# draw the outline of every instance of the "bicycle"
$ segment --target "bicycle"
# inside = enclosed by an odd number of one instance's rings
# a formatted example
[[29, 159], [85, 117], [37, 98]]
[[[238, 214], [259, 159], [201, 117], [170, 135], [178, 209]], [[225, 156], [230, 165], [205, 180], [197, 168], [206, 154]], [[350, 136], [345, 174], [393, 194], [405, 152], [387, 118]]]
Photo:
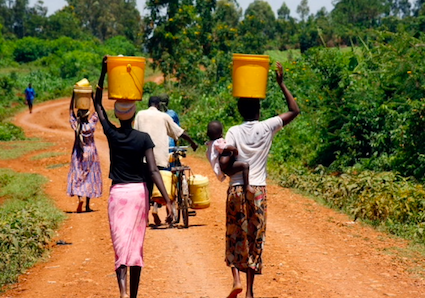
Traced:
[[177, 210], [175, 210], [175, 215], [176, 217], [174, 223], [179, 223], [181, 218], [183, 219], [183, 226], [188, 229], [189, 223], [189, 216], [197, 215], [195, 211], [189, 211], [189, 209], [192, 205], [189, 186], [188, 182], [188, 178], [191, 174], [191, 168], [188, 166], [182, 164], [180, 158], [185, 158], [188, 146], [177, 146], [175, 147], [170, 147], [171, 153], [170, 160], [171, 172], [176, 176], [175, 189], [176, 198], [173, 203]]

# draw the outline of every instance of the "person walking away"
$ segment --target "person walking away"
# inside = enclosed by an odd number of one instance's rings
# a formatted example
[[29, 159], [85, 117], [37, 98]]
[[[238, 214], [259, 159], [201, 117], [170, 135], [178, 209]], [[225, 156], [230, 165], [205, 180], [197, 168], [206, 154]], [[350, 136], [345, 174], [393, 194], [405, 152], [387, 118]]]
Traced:
[[[108, 142], [110, 153], [110, 166], [109, 177], [112, 181], [108, 203], [108, 212], [111, 236], [115, 254], [115, 269], [121, 298], [128, 297], [127, 290], [127, 268], [130, 267], [130, 298], [137, 298], [141, 272], [144, 262], [143, 247], [149, 208], [149, 198], [146, 183], [148, 176], [156, 184], [166, 203], [167, 213], [166, 221], [171, 223], [173, 217], [172, 206], [156, 164], [153, 152], [154, 144], [148, 134], [136, 130], [132, 128], [136, 108], [133, 102], [115, 101], [115, 114], [119, 120], [121, 127], [116, 127], [110, 122], [102, 105], [103, 85], [107, 67], [107, 55], [103, 59], [102, 68], [95, 96], [94, 104]], [[142, 166], [142, 161], [145, 157], [148, 170], [147, 173]]]
[[210, 122], [207, 127], [207, 136], [211, 139], [206, 143], [207, 147], [206, 155], [211, 165], [213, 170], [217, 177], [221, 182], [225, 180], [226, 176], [230, 176], [242, 171], [244, 193], [249, 192], [252, 196], [256, 190], [250, 186], [249, 179], [249, 164], [245, 162], [236, 161], [236, 156], [238, 155], [238, 151], [236, 147], [227, 145], [225, 140], [223, 138], [223, 124], [219, 121], [215, 120]]
[[90, 198], [102, 197], [102, 177], [99, 156], [95, 144], [94, 134], [98, 120], [98, 115], [95, 111], [89, 118], [90, 111], [85, 109], [78, 109], [76, 115], [74, 111], [74, 101], [75, 95], [73, 92], [69, 108], [70, 124], [75, 133], [75, 138], [71, 158], [70, 169], [68, 174], [67, 193], [70, 197], [78, 196], [78, 202], [77, 213], [81, 213], [83, 204], [82, 196], [86, 198], [85, 212], [89, 212], [93, 211], [90, 207]]
[[[169, 102], [169, 98], [168, 94], [161, 94], [159, 95], [160, 99], [160, 109], [163, 113], [164, 112], [169, 115], [178, 126], [180, 126], [180, 121], [177, 113], [173, 110], [168, 108]], [[171, 137], [169, 137], [169, 147], [175, 147], [176, 145], [176, 141]], [[171, 149], [168, 151], [171, 152]]]
[[29, 113], [32, 113], [34, 98], [35, 100], [35, 91], [32, 87], [31, 82], [25, 90], [25, 94], [26, 102], [28, 106], [29, 110]]
[[250, 165], [249, 176], [249, 182], [256, 192], [252, 199], [243, 192], [243, 178], [240, 171], [230, 177], [230, 185], [227, 193], [226, 212], [226, 253], [225, 260], [227, 265], [231, 268], [233, 279], [233, 287], [228, 297], [235, 298], [242, 290], [240, 272], [246, 273], [246, 298], [254, 298], [253, 288], [255, 275], [262, 273], [262, 255], [265, 238], [267, 212], [266, 169], [267, 160], [273, 138], [279, 130], [293, 120], [301, 112], [292, 95], [283, 82], [283, 74], [282, 65], [277, 61], [276, 79], [288, 106], [288, 111], [279, 115], [259, 122], [260, 110], [260, 99], [246, 98], [238, 98], [238, 109], [244, 120], [242, 124], [231, 127], [228, 131], [225, 138], [228, 145], [235, 146], [238, 150], [237, 161], [246, 162]]
[[[144, 132], [149, 134], [155, 146], [154, 153], [156, 164], [162, 170], [167, 170], [169, 163], [169, 136], [175, 140], [181, 138], [189, 142], [194, 152], [199, 147], [186, 132], [174, 122], [170, 116], [160, 111], [160, 97], [156, 96], [150, 96], [148, 103], [149, 109], [139, 111], [136, 116], [134, 124], [134, 129]], [[161, 221], [158, 215], [158, 209], [159, 205], [155, 202], [153, 204], [152, 217], [153, 215], [155, 225], [160, 225]], [[153, 185], [152, 181], [148, 181], [148, 187], [150, 198], [153, 190]]]

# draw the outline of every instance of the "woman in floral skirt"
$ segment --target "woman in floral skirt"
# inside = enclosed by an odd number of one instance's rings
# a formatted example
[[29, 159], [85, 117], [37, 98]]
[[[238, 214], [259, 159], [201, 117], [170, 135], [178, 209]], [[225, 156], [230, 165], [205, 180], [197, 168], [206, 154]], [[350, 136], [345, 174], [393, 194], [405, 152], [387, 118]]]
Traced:
[[88, 212], [94, 211], [90, 208], [90, 198], [102, 197], [102, 178], [99, 158], [95, 144], [94, 138], [94, 134], [98, 120], [98, 115], [95, 111], [89, 118], [90, 111], [85, 109], [78, 109], [76, 115], [74, 111], [74, 93], [70, 103], [69, 111], [70, 115], [70, 124], [75, 133], [75, 139], [72, 152], [70, 167], [68, 178], [67, 194], [70, 196], [78, 196], [78, 202], [77, 213], [82, 213], [83, 202], [82, 198], [85, 197], [86, 201], [85, 211]]

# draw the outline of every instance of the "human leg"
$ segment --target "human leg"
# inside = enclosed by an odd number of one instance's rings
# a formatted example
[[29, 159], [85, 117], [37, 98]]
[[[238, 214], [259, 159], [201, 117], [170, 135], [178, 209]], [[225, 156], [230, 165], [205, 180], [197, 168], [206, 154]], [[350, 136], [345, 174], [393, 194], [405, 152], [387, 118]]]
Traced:
[[128, 297], [127, 290], [127, 266], [123, 265], [120, 266], [120, 267], [116, 269], [116, 272], [117, 280], [120, 292], [120, 296], [121, 298]]
[[27, 103], [28, 101], [29, 113], [32, 113], [33, 104], [32, 100], [28, 100]]
[[142, 268], [139, 266], [131, 266], [130, 269], [130, 298], [136, 298], [138, 293], [138, 289], [140, 280], [141, 270]]
[[85, 209], [86, 207], [86, 212], [90, 212], [94, 211], [90, 208], [90, 198], [88, 197], [86, 197], [86, 205]]
[[250, 193], [252, 196], [255, 192], [254, 188], [250, 186], [249, 179], [249, 165], [247, 162], [243, 162], [234, 160], [234, 158], [227, 156], [222, 156], [219, 160], [221, 169], [226, 175], [231, 176], [239, 172], [242, 172], [244, 187], [245, 191]]
[[233, 280], [233, 286], [228, 298], [236, 298], [242, 290], [242, 287], [240, 279], [240, 269], [245, 271], [248, 257], [248, 243], [245, 230], [247, 225], [246, 216], [241, 216], [241, 214], [245, 214], [245, 195], [242, 186], [236, 186], [234, 187], [230, 187], [227, 194], [226, 209], [226, 257], [225, 259], [227, 266], [231, 267]]
[[248, 223], [247, 228], [247, 237], [249, 253], [247, 264], [247, 285], [246, 298], [253, 298], [254, 296], [253, 291], [255, 274], [261, 274], [263, 265], [262, 262], [262, 256], [265, 240], [266, 223], [267, 213], [267, 203], [266, 186], [255, 186], [255, 195], [252, 197], [247, 197], [247, 219]]
[[254, 282], [255, 272], [253, 269], [249, 268], [248, 267], [247, 274], [247, 285], [246, 294], [246, 298], [254, 298], [253, 290], [253, 286]]
[[77, 211], [75, 212], [80, 213], [82, 212], [82, 208], [83, 202], [81, 196], [78, 196], [78, 204]]
[[236, 298], [241, 291], [242, 293], [242, 287], [240, 279], [240, 274], [239, 270], [235, 267], [231, 267], [232, 274], [233, 278], [233, 287], [230, 293], [227, 298]]

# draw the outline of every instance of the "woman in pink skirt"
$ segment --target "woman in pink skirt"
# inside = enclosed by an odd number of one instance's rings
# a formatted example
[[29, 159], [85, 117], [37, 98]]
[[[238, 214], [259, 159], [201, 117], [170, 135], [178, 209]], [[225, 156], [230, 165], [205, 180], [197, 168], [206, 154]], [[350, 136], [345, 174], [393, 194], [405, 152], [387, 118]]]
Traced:
[[[115, 101], [115, 114], [119, 120], [121, 125], [118, 129], [109, 121], [102, 105], [102, 94], [104, 78], [106, 73], [107, 57], [103, 58], [102, 70], [96, 92], [95, 99], [95, 107], [109, 144], [111, 161], [109, 177], [112, 181], [110, 192], [108, 208], [111, 236], [115, 253], [115, 269], [121, 297], [128, 297], [126, 286], [127, 267], [130, 267], [130, 298], [137, 298], [141, 269], [143, 265], [143, 246], [149, 210], [149, 197], [146, 185], [146, 175], [150, 175], [152, 179], [165, 199], [168, 216], [165, 221], [171, 223], [173, 216], [170, 200], [168, 196], [159, 171], [156, 165], [153, 153], [154, 145], [149, 135], [132, 128], [136, 108], [134, 102]], [[143, 158], [147, 159], [148, 171], [142, 166]]]
[[90, 111], [86, 109], [77, 109], [77, 116], [74, 111], [74, 93], [69, 108], [71, 128], [75, 131], [75, 138], [71, 158], [70, 168], [68, 176], [67, 193], [70, 196], [78, 196], [78, 201], [77, 213], [82, 212], [83, 200], [81, 199], [85, 196], [86, 200], [85, 212], [91, 212], [90, 203], [90, 198], [102, 197], [102, 176], [98, 153], [95, 145], [94, 134], [98, 120], [98, 116], [96, 112], [90, 116]]

